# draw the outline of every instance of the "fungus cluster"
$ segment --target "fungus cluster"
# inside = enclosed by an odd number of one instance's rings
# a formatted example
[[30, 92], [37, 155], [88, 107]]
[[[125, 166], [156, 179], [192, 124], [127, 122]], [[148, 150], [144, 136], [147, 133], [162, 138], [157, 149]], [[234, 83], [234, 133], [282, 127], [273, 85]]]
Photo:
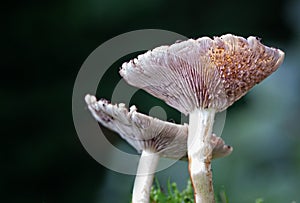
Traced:
[[[158, 134], [173, 138], [172, 144], [179, 143], [184, 143], [187, 147], [182, 146], [181, 152], [187, 151], [190, 175], [195, 195], [195, 202], [209, 203], [214, 202], [214, 197], [212, 181], [211, 161], [217, 149], [227, 148], [221, 138], [216, 138], [212, 132], [215, 113], [225, 110], [249, 91], [254, 85], [259, 83], [278, 68], [284, 59], [284, 54], [281, 50], [265, 46], [255, 37], [244, 38], [229, 34], [212, 38], [205, 37], [179, 42], [169, 46], [161, 46], [147, 52], [130, 61], [123, 64], [120, 73], [127, 83], [136, 87], [143, 89], [154, 96], [161, 99], [179, 111], [189, 116], [189, 125], [178, 125], [158, 120], [136, 112], [134, 108], [129, 112], [122, 110], [129, 120], [122, 118], [123, 122], [130, 122], [134, 127], [122, 132], [120, 127], [111, 127], [131, 144], [137, 148], [133, 141], [127, 137], [141, 136], [145, 140], [157, 140]], [[119, 114], [112, 115], [102, 112], [107, 118], [101, 121], [95, 100], [89, 96], [86, 100], [90, 109], [99, 122], [105, 125], [102, 121], [123, 116]], [[145, 151], [152, 156], [153, 152], [163, 155], [163, 151], [141, 148], [137, 149], [142, 151], [141, 161]], [[145, 190], [138, 188], [133, 194], [133, 202], [148, 202], [148, 199], [134, 199], [136, 194]], [[167, 140], [156, 142], [172, 148]], [[221, 152], [222, 156], [230, 153], [232, 149], [228, 148]], [[217, 139], [222, 144], [217, 147], [213, 141]], [[111, 109], [123, 109], [124, 105], [120, 105]], [[146, 131], [151, 133], [150, 139]], [[142, 119], [136, 123], [135, 119]], [[142, 197], [148, 198], [147, 194]], [[141, 128], [145, 130], [136, 130]], [[142, 144], [145, 146], [150, 144]]]
[[[113, 105], [104, 99], [97, 101], [95, 96], [86, 95], [85, 100], [90, 111], [95, 119], [104, 126], [109, 129], [116, 132], [141, 154], [137, 174], [134, 185], [132, 202], [148, 202], [154, 174], [159, 158], [162, 157], [174, 159], [185, 159], [187, 156], [187, 147], [188, 125], [180, 125], [160, 120], [137, 112], [137, 108], [135, 106], [131, 106], [129, 112], [123, 103]], [[213, 147], [212, 158], [219, 158], [229, 155], [232, 151], [232, 147], [225, 145], [224, 141], [219, 137], [215, 135], [212, 135], [211, 144]]]

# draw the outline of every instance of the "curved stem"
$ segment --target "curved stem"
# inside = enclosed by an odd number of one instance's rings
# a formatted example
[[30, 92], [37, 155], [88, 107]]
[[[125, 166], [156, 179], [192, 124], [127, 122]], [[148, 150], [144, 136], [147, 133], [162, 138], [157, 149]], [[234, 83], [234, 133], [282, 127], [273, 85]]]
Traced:
[[212, 152], [211, 139], [215, 113], [215, 109], [197, 109], [190, 114], [189, 122], [188, 141], [188, 147], [189, 169], [190, 175], [194, 190], [194, 197], [196, 203], [214, 203], [214, 195], [212, 177], [211, 166]]
[[150, 193], [154, 175], [159, 159], [159, 155], [160, 154], [151, 152], [144, 150], [139, 161], [136, 178], [135, 179], [133, 191], [132, 203], [148, 203], [150, 198]]

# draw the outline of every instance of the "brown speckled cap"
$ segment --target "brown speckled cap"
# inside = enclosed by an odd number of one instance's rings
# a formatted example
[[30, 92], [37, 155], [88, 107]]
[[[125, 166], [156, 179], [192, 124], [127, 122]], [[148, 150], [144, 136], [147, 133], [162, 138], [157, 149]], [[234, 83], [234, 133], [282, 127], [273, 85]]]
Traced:
[[[97, 101], [95, 97], [90, 95], [86, 95], [85, 100], [88, 105], [88, 107], [94, 118], [104, 126], [116, 132], [139, 152], [146, 149], [155, 153], [159, 153], [160, 156], [170, 158], [178, 159], [187, 156], [187, 147], [188, 125], [180, 125], [173, 123], [160, 120], [137, 112], [137, 108], [135, 106], [131, 106], [130, 110], [128, 111], [124, 104], [111, 104], [106, 100], [104, 99]], [[214, 149], [212, 154], [213, 158], [223, 157], [228, 155], [233, 151], [232, 147], [225, 145], [224, 141], [219, 137], [212, 135], [211, 143]]]
[[119, 74], [131, 85], [141, 88], [153, 95], [165, 101], [166, 103], [187, 115], [197, 108], [213, 108], [219, 111], [223, 111], [248, 92], [254, 85], [259, 83], [277, 69], [284, 59], [284, 54], [281, 50], [265, 46], [255, 37], [248, 37], [247, 39], [229, 34], [218, 37], [213, 38], [203, 37], [196, 40], [191, 39], [168, 46], [162, 46], [147, 52], [128, 62], [123, 64]]

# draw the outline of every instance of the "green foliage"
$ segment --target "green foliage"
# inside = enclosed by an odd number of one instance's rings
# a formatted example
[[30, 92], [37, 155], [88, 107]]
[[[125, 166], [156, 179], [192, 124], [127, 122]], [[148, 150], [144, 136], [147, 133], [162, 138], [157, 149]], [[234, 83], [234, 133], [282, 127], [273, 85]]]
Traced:
[[226, 194], [224, 189], [222, 189], [219, 193], [218, 197], [217, 195], [216, 198], [216, 202], [221, 203], [229, 203], [228, 198]]
[[169, 180], [168, 183], [167, 194], [165, 194], [162, 190], [158, 181], [157, 179], [156, 181], [156, 186], [153, 186], [151, 190], [150, 198], [150, 202], [153, 203], [194, 203], [193, 194], [193, 189], [190, 181], [188, 181], [187, 186], [182, 192], [179, 191], [175, 182], [171, 183]]
[[[180, 192], [177, 187], [177, 183], [168, 181], [167, 193], [164, 192], [160, 186], [160, 185], [157, 179], [156, 180], [156, 185], [152, 187], [150, 197], [150, 202], [153, 203], [194, 203], [193, 188], [190, 180], [188, 180], [186, 188], [182, 191]], [[216, 194], [216, 202], [219, 203], [229, 203], [228, 198], [224, 190], [221, 190], [217, 196]], [[258, 203], [263, 203], [261, 202], [255, 202]]]
[[265, 201], [261, 198], [257, 198], [259, 199], [256, 199], [255, 203], [263, 203]]
[[[150, 201], [152, 203], [194, 203], [193, 190], [190, 179], [188, 180], [186, 188], [181, 192], [178, 190], [176, 182], [172, 182], [168, 181], [167, 194], [163, 192], [158, 180], [156, 178], [156, 185], [151, 188]], [[228, 198], [226, 194], [224, 189], [222, 189], [216, 196], [216, 203], [229, 203]], [[255, 203], [262, 203], [265, 201], [261, 198], [255, 199]]]

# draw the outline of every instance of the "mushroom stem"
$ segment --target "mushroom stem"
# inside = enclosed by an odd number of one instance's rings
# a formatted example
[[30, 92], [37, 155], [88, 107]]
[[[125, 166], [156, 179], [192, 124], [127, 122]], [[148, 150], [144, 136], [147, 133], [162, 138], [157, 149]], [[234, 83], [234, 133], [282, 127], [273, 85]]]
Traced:
[[212, 130], [214, 121], [215, 111], [214, 109], [195, 109], [190, 115], [189, 120], [188, 141], [187, 143], [188, 147], [189, 169], [192, 183], [194, 190], [194, 197], [196, 203], [214, 203], [214, 194], [213, 187], [211, 166], [212, 154], [213, 147], [211, 145]]
[[147, 150], [143, 150], [143, 151], [140, 158], [136, 176], [134, 184], [133, 192], [132, 203], [148, 203], [150, 199], [150, 193], [154, 175], [159, 159], [159, 153], [154, 153]]

